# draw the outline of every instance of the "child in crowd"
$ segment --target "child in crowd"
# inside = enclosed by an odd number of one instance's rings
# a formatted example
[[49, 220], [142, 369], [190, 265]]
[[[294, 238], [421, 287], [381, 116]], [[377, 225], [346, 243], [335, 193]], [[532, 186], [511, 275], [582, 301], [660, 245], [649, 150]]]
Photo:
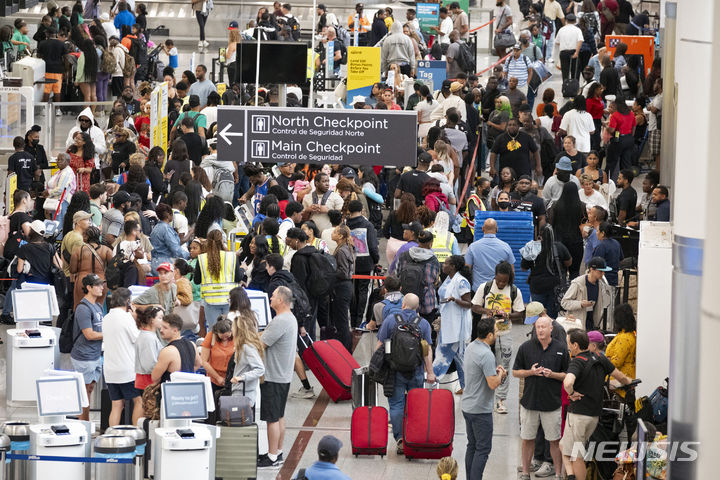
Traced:
[[174, 44], [173, 39], [167, 39], [163, 46], [163, 50], [168, 56], [168, 66], [174, 68], [178, 68], [178, 51]]
[[459, 470], [457, 461], [451, 457], [444, 457], [439, 460], [436, 471], [439, 479], [444, 480], [456, 480]]

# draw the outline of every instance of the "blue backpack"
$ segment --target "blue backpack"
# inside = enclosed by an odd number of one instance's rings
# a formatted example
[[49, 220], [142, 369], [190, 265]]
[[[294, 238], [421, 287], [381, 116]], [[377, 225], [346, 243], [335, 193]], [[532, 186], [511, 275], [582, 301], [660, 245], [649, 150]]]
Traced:
[[397, 301], [393, 302], [387, 299], [383, 300], [382, 302], [384, 305], [382, 312], [383, 320], [387, 318], [391, 315], [399, 314], [402, 310], [402, 296], [400, 296]]

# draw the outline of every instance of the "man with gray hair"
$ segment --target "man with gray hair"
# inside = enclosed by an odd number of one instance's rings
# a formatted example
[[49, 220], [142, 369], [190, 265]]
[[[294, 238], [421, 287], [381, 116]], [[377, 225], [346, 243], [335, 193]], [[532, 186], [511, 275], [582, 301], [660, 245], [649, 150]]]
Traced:
[[258, 460], [258, 468], [273, 468], [283, 464], [282, 449], [285, 432], [284, 413], [293, 373], [296, 350], [296, 340], [298, 333], [297, 321], [291, 310], [293, 306], [293, 293], [288, 287], [280, 286], [273, 291], [270, 301], [270, 306], [276, 313], [261, 335], [261, 339], [265, 346], [264, 360], [265, 364], [265, 381], [261, 385], [261, 393], [262, 397], [260, 418], [267, 422], [268, 446], [268, 454], [260, 456]]

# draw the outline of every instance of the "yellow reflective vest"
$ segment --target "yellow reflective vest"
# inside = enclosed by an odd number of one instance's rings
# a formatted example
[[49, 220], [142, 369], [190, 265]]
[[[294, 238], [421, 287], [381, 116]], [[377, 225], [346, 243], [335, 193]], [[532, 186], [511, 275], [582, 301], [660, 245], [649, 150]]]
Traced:
[[445, 236], [439, 235], [435, 233], [434, 238], [431, 249], [440, 263], [441, 264], [448, 258], [452, 255], [452, 248], [455, 241], [455, 236], [451, 232], [447, 232]]
[[208, 262], [208, 255], [204, 253], [198, 256], [198, 260], [202, 275], [200, 291], [202, 298], [210, 305], [227, 304], [230, 290], [238, 285], [234, 282], [236, 265], [236, 256], [234, 252], [221, 252], [220, 258], [221, 262], [219, 278], [212, 278], [209, 271]]

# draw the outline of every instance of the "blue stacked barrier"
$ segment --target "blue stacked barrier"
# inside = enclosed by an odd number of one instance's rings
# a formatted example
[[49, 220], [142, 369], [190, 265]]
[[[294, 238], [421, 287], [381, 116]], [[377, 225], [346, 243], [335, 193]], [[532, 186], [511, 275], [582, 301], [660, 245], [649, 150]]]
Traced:
[[483, 237], [482, 226], [487, 218], [491, 218], [495, 219], [498, 225], [498, 230], [497, 237], [509, 244], [515, 257], [515, 285], [519, 288], [526, 303], [530, 301], [530, 295], [529, 286], [527, 282], [529, 271], [521, 271], [520, 264], [522, 258], [519, 250], [528, 242], [534, 239], [534, 228], [532, 212], [510, 212], [488, 211], [476, 211], [475, 224], [474, 241]]

